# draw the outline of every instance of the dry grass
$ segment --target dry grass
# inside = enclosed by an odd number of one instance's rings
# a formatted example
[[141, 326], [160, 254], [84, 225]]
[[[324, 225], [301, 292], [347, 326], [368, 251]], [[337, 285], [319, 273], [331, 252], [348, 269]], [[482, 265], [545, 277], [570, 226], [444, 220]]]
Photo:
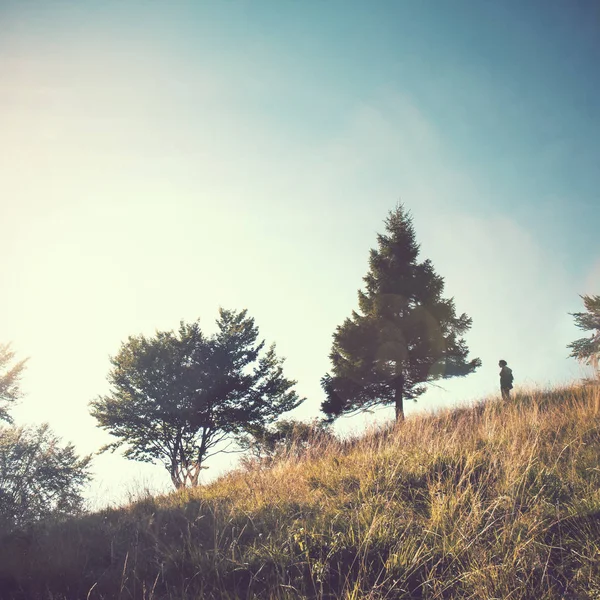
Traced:
[[398, 428], [382, 428], [349, 443], [330, 442], [299, 458], [292, 453], [268, 467], [258, 464], [230, 474], [208, 486], [163, 497], [147, 498], [122, 509], [105, 511], [65, 523], [48, 524], [0, 539], [0, 597], [14, 599], [213, 599], [254, 598], [277, 599], [322, 598], [362, 599], [405, 598], [534, 599], [538, 600], [600, 598], [600, 387], [572, 388], [518, 395], [512, 402], [488, 401], [475, 406], [409, 419]]

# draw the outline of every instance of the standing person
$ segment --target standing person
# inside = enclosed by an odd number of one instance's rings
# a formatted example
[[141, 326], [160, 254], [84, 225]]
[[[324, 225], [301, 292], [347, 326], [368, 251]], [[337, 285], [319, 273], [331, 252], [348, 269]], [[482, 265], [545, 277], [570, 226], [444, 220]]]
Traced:
[[504, 360], [500, 360], [498, 364], [501, 369], [500, 374], [500, 384], [502, 396], [503, 399], [508, 400], [510, 399], [510, 391], [513, 387], [512, 383], [513, 383], [514, 378], [512, 374], [512, 370], [507, 366], [507, 362]]

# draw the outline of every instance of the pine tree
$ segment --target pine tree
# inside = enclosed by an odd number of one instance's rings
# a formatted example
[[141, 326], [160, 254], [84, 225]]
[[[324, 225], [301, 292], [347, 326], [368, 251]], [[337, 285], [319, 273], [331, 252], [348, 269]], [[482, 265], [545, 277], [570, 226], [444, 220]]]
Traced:
[[358, 292], [359, 308], [336, 329], [331, 353], [332, 371], [323, 377], [321, 383], [327, 397], [321, 407], [331, 420], [343, 414], [349, 414], [376, 406], [394, 404], [397, 421], [404, 418], [403, 399], [414, 399], [425, 391], [427, 382], [437, 379], [468, 375], [482, 364], [479, 358], [468, 360], [468, 348], [462, 336], [471, 328], [472, 319], [465, 314], [457, 316], [453, 298], [443, 298], [444, 279], [436, 273], [430, 260], [418, 261], [419, 251], [411, 215], [399, 204], [385, 219], [386, 233], [377, 235], [378, 248], [370, 250], [370, 270], [364, 278], [365, 289]]
[[584, 363], [592, 366], [600, 374], [598, 369], [600, 360], [600, 295], [593, 296], [585, 295], [580, 298], [582, 298], [587, 312], [570, 313], [575, 319], [575, 323], [577, 327], [585, 331], [593, 331], [591, 337], [578, 339], [566, 346], [572, 350], [570, 356]]
[[0, 421], [4, 421], [9, 423], [13, 422], [12, 418], [9, 413], [10, 404], [14, 404], [22, 395], [20, 387], [20, 379], [26, 364], [27, 359], [14, 363], [15, 352], [11, 350], [11, 344], [0, 344]]

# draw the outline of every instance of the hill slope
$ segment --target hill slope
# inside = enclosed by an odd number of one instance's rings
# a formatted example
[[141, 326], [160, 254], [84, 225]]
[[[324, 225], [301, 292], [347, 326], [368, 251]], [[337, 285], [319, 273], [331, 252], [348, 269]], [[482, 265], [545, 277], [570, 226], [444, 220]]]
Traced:
[[506, 405], [496, 400], [431, 416], [414, 417], [397, 428], [381, 429], [349, 444], [331, 443], [300, 459], [288, 457], [269, 468], [258, 466], [233, 473], [202, 489], [147, 499], [118, 510], [109, 510], [60, 524], [48, 524], [0, 539], [0, 598], [176, 599], [209, 598], [426, 598], [519, 599], [600, 598], [600, 389], [589, 387], [520, 395]]

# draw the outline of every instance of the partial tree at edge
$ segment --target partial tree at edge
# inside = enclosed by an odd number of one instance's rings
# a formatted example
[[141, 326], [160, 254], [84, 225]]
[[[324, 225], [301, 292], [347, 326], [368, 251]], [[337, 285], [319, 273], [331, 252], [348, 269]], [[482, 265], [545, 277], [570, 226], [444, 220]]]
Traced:
[[11, 350], [10, 343], [0, 344], [0, 421], [5, 421], [12, 424], [12, 418], [8, 412], [10, 405], [15, 403], [22, 395], [20, 388], [20, 381], [27, 359], [22, 360], [18, 362], [14, 362], [15, 352]]
[[600, 363], [600, 295], [583, 295], [582, 297], [586, 311], [587, 312], [569, 313], [574, 317], [576, 326], [583, 331], [592, 331], [591, 337], [581, 338], [576, 340], [566, 347], [572, 350], [570, 356], [575, 358], [584, 364], [590, 365], [595, 371], [596, 375], [600, 376], [599, 361]]

